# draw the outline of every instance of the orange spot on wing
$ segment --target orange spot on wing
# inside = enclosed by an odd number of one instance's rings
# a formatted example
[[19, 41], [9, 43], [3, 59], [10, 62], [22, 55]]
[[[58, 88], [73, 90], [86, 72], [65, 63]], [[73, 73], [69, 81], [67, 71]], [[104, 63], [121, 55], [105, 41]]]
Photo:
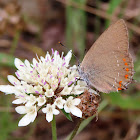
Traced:
[[122, 81], [119, 81], [119, 85], [121, 88], [122, 85], [122, 83], [121, 85]]
[[122, 90], [122, 88], [118, 88], [118, 92], [120, 90]]
[[123, 81], [119, 81], [119, 84], [123, 83], [121, 82]]
[[123, 59], [124, 63], [126, 60], [124, 57]]
[[128, 66], [128, 63], [125, 63], [126, 66]]
[[126, 73], [125, 78], [128, 79], [128, 75]]
[[127, 73], [129, 70], [129, 68], [126, 68]]

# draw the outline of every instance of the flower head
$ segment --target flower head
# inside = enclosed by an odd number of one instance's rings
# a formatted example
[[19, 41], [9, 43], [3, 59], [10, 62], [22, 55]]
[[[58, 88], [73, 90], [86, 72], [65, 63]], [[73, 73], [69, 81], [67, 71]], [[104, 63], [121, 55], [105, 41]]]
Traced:
[[15, 61], [15, 65], [17, 69], [15, 73], [16, 77], [9, 75], [8, 78], [9, 82], [14, 86], [8, 85], [1, 85], [0, 87], [0, 91], [4, 92], [7, 94], [15, 94], [15, 98], [17, 98], [11, 103], [16, 104], [23, 104], [23, 105], [16, 108], [16, 111], [20, 114], [27, 114], [19, 121], [19, 126], [23, 126], [27, 125], [35, 120], [38, 111], [42, 108], [43, 113], [47, 114], [46, 115], [46, 119], [48, 122], [52, 121], [53, 117], [53, 115], [58, 115], [59, 113], [60, 112], [56, 109], [64, 109], [66, 113], [71, 113], [76, 116], [78, 117], [82, 117], [82, 112], [78, 107], [79, 104], [81, 100], [79, 96], [84, 93], [85, 89], [87, 89], [87, 85], [86, 82], [82, 81], [76, 81], [76, 77], [79, 77], [78, 71], [76, 66], [70, 67], [69, 64], [72, 54], [70, 50], [64, 58], [64, 54], [59, 55], [58, 51], [53, 51], [53, 48], [52, 50], [52, 55], [51, 55], [47, 52], [46, 56], [44, 57], [40, 57], [40, 60], [37, 56], [37, 59], [33, 58], [32, 63], [31, 63], [27, 60], [26, 59], [23, 63], [20, 59], [16, 58]]

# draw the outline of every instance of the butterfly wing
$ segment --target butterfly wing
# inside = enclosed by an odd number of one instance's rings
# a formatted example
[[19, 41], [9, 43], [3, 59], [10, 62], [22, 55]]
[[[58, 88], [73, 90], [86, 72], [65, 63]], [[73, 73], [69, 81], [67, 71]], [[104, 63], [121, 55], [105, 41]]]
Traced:
[[119, 20], [115, 23], [110, 26], [97, 40], [92, 46], [85, 56], [82, 62], [80, 67], [83, 71], [88, 77], [89, 85], [94, 87], [98, 90], [102, 92], [109, 93], [109, 92], [121, 90], [126, 88], [128, 84], [132, 81], [133, 73], [133, 62], [131, 56], [128, 51], [129, 46], [128, 35], [128, 31], [125, 23], [123, 19]]

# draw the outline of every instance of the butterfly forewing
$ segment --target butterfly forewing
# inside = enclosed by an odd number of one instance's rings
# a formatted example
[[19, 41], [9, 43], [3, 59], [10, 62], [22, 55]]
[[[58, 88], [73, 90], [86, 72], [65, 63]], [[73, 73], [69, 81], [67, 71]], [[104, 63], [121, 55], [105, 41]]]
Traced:
[[98, 39], [92, 46], [85, 56], [81, 64], [81, 68], [88, 77], [89, 85], [94, 87], [98, 90], [102, 92], [108, 93], [112, 91], [116, 91], [120, 90], [125, 89], [128, 84], [132, 81], [133, 71], [133, 64], [131, 56], [128, 51], [129, 46], [128, 35], [127, 27], [126, 26], [124, 20], [121, 19], [114, 24], [109, 27]]

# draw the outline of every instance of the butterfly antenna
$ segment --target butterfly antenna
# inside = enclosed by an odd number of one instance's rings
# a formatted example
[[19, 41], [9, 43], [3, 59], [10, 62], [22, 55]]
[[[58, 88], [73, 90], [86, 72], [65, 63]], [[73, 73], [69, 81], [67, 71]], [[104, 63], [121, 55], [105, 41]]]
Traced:
[[[78, 63], [78, 66], [80, 66], [80, 62], [77, 56], [72, 52], [72, 54], [76, 59]], [[58, 42], [61, 46], [65, 47], [69, 52], [71, 50], [69, 49], [65, 46], [65, 45], [60, 42]]]

